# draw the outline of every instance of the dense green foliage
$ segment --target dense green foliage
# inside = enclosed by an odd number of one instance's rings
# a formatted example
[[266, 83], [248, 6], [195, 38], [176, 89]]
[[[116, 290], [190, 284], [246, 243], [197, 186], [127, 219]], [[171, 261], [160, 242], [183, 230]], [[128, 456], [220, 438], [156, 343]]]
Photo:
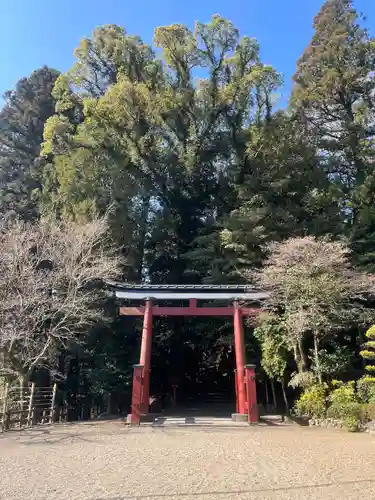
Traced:
[[[253, 338], [253, 325], [247, 326], [248, 356], [262, 367], [266, 377], [281, 384], [286, 406], [288, 397], [284, 386], [293, 372], [295, 385], [311, 376], [323, 382], [338, 376], [360, 375], [360, 331], [365, 322], [363, 301], [351, 308], [355, 286], [348, 286], [347, 272], [353, 265], [366, 272], [375, 269], [374, 249], [375, 235], [375, 77], [375, 43], [349, 0], [327, 0], [314, 20], [314, 36], [298, 61], [290, 104], [284, 111], [277, 108], [277, 94], [283, 86], [282, 74], [262, 62], [257, 40], [240, 34], [231, 22], [215, 14], [207, 24], [197, 22], [193, 31], [180, 23], [155, 29], [153, 48], [115, 24], [99, 27], [76, 48], [74, 66], [63, 75], [44, 67], [19, 82], [15, 90], [7, 93], [0, 117], [0, 209], [3, 214], [12, 211], [28, 221], [53, 212], [59, 219], [86, 222], [109, 211], [110, 236], [123, 260], [122, 277], [126, 281], [161, 283], [236, 283], [254, 279], [272, 253], [271, 242], [299, 241], [303, 258], [295, 262], [293, 296], [284, 297], [280, 285], [271, 306], [273, 320], [261, 321]], [[153, 392], [169, 392], [173, 380], [182, 394], [233, 390], [233, 342], [230, 322], [171, 318], [154, 321]], [[117, 318], [112, 310], [112, 323], [89, 330], [85, 346], [68, 345], [60, 360], [71, 409], [111, 393], [114, 407], [126, 410], [132, 363], [137, 362], [140, 321]], [[314, 267], [310, 246], [333, 258]], [[311, 262], [308, 272], [297, 264]]]
[[359, 381], [357, 384], [353, 381], [345, 382], [335, 380], [331, 385], [323, 384], [315, 384], [306, 389], [297, 401], [294, 407], [294, 413], [298, 416], [322, 421], [329, 424], [332, 420], [343, 425], [350, 431], [356, 431], [360, 428], [365, 426], [367, 422], [374, 420], [375, 414], [373, 400], [366, 398], [365, 400], [361, 398], [363, 387]]
[[55, 82], [58, 76], [58, 71], [44, 67], [33, 72], [30, 77], [21, 79], [14, 90], [7, 92], [4, 97], [5, 103], [0, 113], [0, 204], [1, 212], [12, 211], [26, 220], [34, 219], [39, 212], [38, 207], [33, 197], [34, 191], [40, 187], [38, 180], [39, 153], [42, 140], [45, 122], [54, 112], [54, 101], [51, 94]]

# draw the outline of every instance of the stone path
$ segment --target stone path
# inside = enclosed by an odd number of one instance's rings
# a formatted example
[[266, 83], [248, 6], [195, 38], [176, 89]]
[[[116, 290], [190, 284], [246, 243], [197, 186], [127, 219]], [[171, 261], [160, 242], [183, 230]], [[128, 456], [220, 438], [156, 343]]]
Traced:
[[360, 495], [369, 500], [375, 499], [375, 436], [289, 426], [264, 426], [260, 427], [234, 426], [230, 424], [185, 426], [175, 425], [127, 428], [120, 422], [114, 421], [61, 426], [9, 433], [0, 436], [0, 500], [7, 500], [163, 500], [295, 500], [299, 499], [310, 500], [355, 500]]

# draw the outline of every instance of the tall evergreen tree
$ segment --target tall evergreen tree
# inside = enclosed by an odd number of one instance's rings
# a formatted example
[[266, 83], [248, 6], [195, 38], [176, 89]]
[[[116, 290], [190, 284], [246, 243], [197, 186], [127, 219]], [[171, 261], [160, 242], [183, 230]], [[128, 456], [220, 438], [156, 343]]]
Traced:
[[[248, 131], [249, 137], [246, 154], [247, 159], [246, 166], [242, 173], [242, 182], [234, 185], [236, 194], [236, 207], [221, 219], [221, 228], [211, 241], [220, 246], [220, 251], [210, 255], [212, 268], [219, 264], [221, 260], [226, 259], [226, 266], [218, 265], [235, 281], [241, 280], [241, 269], [260, 266], [265, 256], [267, 244], [272, 241], [280, 241], [295, 236], [316, 235], [340, 231], [340, 216], [336, 201], [334, 186], [329, 182], [320, 168], [315, 148], [309, 144], [298, 121], [294, 116], [290, 116], [283, 112], [278, 112], [251, 126]], [[199, 261], [208, 252], [207, 237], [203, 237], [197, 242], [197, 247], [192, 254], [193, 258]]]
[[350, 0], [327, 0], [314, 20], [315, 32], [311, 42], [298, 62], [297, 69], [294, 78], [296, 84], [293, 94], [292, 102], [306, 128], [310, 143], [316, 143], [320, 153], [320, 165], [341, 191], [340, 204], [347, 229], [346, 234], [351, 238], [357, 262], [375, 262], [370, 254], [364, 260], [359, 254], [368, 252], [365, 233], [370, 233], [369, 242], [373, 239], [372, 221], [375, 215], [369, 215], [372, 210], [372, 194], [375, 158], [374, 140], [375, 134], [375, 116], [374, 112], [375, 82], [373, 72], [375, 61], [375, 41], [363, 26], [363, 19], [354, 8]]
[[28, 78], [22, 78], [17, 84], [15, 90], [6, 92], [4, 97], [5, 101], [4, 107], [0, 112], [0, 211], [3, 213], [10, 210], [15, 212], [25, 220], [33, 219], [37, 215], [38, 209], [33, 194], [34, 190], [38, 187], [37, 174], [36, 170], [38, 166], [36, 161], [39, 157], [40, 147], [43, 137], [44, 124], [54, 111], [54, 103], [52, 95], [52, 90], [59, 73], [55, 70], [47, 67], [34, 71]]
[[310, 44], [298, 62], [294, 78], [296, 85], [293, 95], [293, 103], [306, 120], [306, 126], [311, 132], [310, 139], [315, 140], [322, 152], [322, 163], [329, 174], [335, 177], [342, 187], [345, 196], [351, 198], [352, 191], [357, 185], [362, 185], [368, 174], [369, 162], [373, 157], [372, 139], [375, 133], [373, 104], [375, 85], [375, 81], [372, 75], [375, 61], [375, 41], [361, 25], [361, 19], [350, 0], [327, 0], [314, 20], [315, 33]]
[[[271, 88], [278, 76], [272, 69], [264, 67], [259, 60], [257, 43], [246, 37], [240, 38], [237, 29], [228, 21], [215, 15], [209, 24], [197, 23], [194, 34], [181, 24], [158, 28], [155, 33], [155, 44], [164, 51], [164, 68], [150, 50], [137, 38], [128, 37], [122, 29], [114, 26], [99, 28], [90, 40], [83, 41], [76, 53], [78, 61], [63, 78], [71, 91], [61, 93], [56, 106], [57, 115], [51, 118], [46, 125], [43, 153], [55, 153], [54, 167], [48, 176], [57, 185], [49, 195], [51, 200], [59, 200], [64, 212], [78, 214], [93, 206], [97, 209], [121, 199], [119, 208], [122, 226], [128, 217], [124, 210], [127, 205], [128, 214], [138, 207], [141, 222], [139, 247], [147, 250], [146, 260], [140, 257], [151, 278], [157, 281], [179, 282], [188, 279], [187, 262], [183, 257], [209, 217], [222, 211], [221, 181], [225, 190], [240, 175], [244, 167], [248, 124], [255, 120], [254, 103], [260, 87]], [[64, 114], [66, 95], [71, 96], [73, 90], [83, 104], [83, 121], [76, 128]], [[206, 68], [208, 76], [196, 84], [193, 70], [198, 66]], [[152, 217], [152, 231], [146, 228]], [[134, 226], [129, 235], [137, 230]], [[59, 146], [64, 136], [63, 147]]]
[[95, 30], [91, 39], [83, 39], [75, 53], [77, 60], [71, 69], [59, 78], [54, 90], [56, 101], [56, 114], [49, 119], [46, 125], [42, 150], [43, 157], [51, 159], [45, 169], [41, 197], [45, 210], [58, 211], [62, 217], [68, 217], [88, 219], [96, 212], [103, 213], [111, 206], [111, 224], [113, 235], [121, 250], [126, 255], [127, 265], [125, 273], [128, 279], [141, 279], [144, 265], [144, 243], [147, 232], [152, 187], [139, 165], [135, 163], [125, 143], [122, 121], [121, 109], [117, 109], [112, 116], [101, 115], [95, 110], [110, 88], [123, 77], [135, 82], [146, 81], [151, 86], [157, 81], [160, 64], [155, 58], [151, 48], [144, 44], [140, 38], [128, 36], [122, 27], [107, 25]]

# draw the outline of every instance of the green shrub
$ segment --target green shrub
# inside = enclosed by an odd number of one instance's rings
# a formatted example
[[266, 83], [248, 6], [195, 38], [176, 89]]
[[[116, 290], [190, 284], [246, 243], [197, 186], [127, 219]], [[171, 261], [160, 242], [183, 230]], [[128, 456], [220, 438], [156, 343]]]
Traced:
[[359, 400], [364, 403], [375, 403], [375, 378], [367, 375], [362, 377], [361, 379], [357, 381], [357, 395]]
[[374, 403], [371, 403], [367, 404], [363, 404], [362, 407], [362, 411], [361, 420], [362, 422], [366, 422], [375, 420], [375, 405]]
[[365, 420], [364, 406], [360, 403], [356, 402], [349, 402], [339, 405], [335, 404], [330, 406], [327, 411], [327, 417], [332, 418], [342, 421], [345, 426], [351, 431], [357, 431], [361, 421]]
[[326, 386], [317, 384], [306, 389], [300, 397], [296, 402], [294, 407], [294, 411], [296, 415], [301, 416], [312, 418], [324, 418], [326, 411]]
[[310, 371], [306, 371], [306, 372], [297, 373], [293, 373], [288, 384], [288, 385], [294, 389], [299, 388], [306, 390], [307, 389], [312, 386], [313, 386], [317, 383], [317, 379], [314, 373]]
[[355, 383], [354, 381], [344, 382], [334, 380], [332, 383], [332, 387], [333, 389], [328, 398], [329, 403], [332, 405], [344, 405], [348, 403], [356, 402]]
[[331, 392], [327, 395], [327, 386], [316, 384], [306, 389], [294, 405], [294, 412], [296, 415], [312, 418], [324, 418], [326, 417], [340, 420], [349, 431], [357, 431], [362, 423], [375, 419], [375, 380], [368, 376], [361, 379], [357, 384], [357, 389], [354, 381], [346, 382], [332, 381]]
[[328, 399], [329, 406], [327, 412], [327, 417], [341, 420], [350, 431], [356, 431], [364, 417], [363, 406], [357, 399], [355, 389], [355, 382], [351, 381], [346, 383], [336, 381], [332, 384], [334, 389], [329, 396]]

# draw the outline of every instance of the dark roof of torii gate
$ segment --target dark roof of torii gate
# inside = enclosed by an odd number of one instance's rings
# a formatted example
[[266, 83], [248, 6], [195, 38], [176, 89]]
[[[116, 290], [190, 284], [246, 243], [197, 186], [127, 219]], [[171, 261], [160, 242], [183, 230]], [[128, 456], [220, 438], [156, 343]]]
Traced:
[[222, 299], [231, 300], [240, 299], [238, 300], [260, 301], [270, 297], [267, 292], [258, 288], [246, 285], [208, 285], [204, 284], [194, 285], [179, 285], [163, 284], [159, 285], [151, 284], [133, 284], [111, 281], [106, 282], [114, 291], [118, 298], [143, 300], [149, 298], [167, 300], [196, 299], [203, 299], [218, 300]]

